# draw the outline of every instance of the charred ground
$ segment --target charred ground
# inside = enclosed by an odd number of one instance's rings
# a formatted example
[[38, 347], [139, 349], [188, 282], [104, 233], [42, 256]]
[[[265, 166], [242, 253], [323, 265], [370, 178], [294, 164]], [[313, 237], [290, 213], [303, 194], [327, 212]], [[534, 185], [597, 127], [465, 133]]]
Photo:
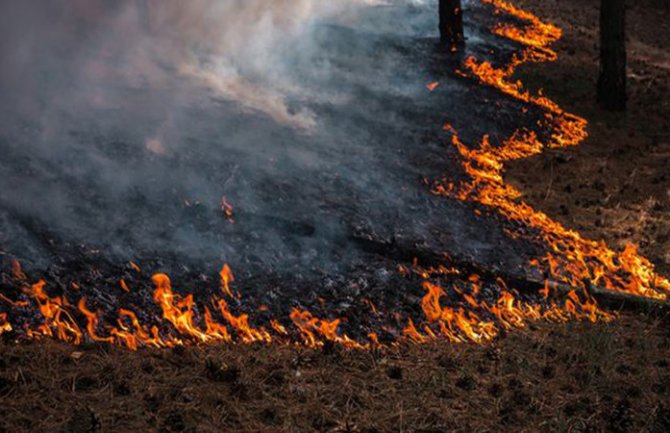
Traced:
[[[452, 263], [441, 259], [446, 253], [460, 264], [492, 271], [482, 282], [485, 301], [496, 302], [502, 290], [497, 277], [525, 277], [530, 260], [542, 255], [546, 246], [537, 241], [539, 228], [517, 223], [459, 197], [436, 197], [429, 184], [435, 179], [459, 185], [466, 180], [463, 158], [441, 126], [447, 121], [473, 149], [487, 133], [496, 147], [520, 128], [531, 130], [542, 140], [548, 140], [557, 125], [541, 123], [543, 107], [502, 94], [460, 70], [465, 56], [474, 56], [500, 68], [525, 47], [489, 31], [502, 16], [491, 4], [471, 3], [468, 24], [471, 40], [464, 55], [444, 55], [430, 36], [436, 19], [428, 5], [400, 4], [373, 8], [358, 20], [359, 27], [320, 23], [307, 34], [316, 48], [311, 56], [293, 58], [306, 95], [302, 100], [288, 102], [314, 113], [319, 123], [312, 131], [297, 129], [261, 112], [245, 110], [168, 69], [161, 85], [109, 80], [97, 74], [63, 74], [47, 80], [31, 77], [42, 86], [32, 94], [14, 96], [34, 110], [31, 117], [9, 102], [1, 108], [8, 113], [0, 143], [3, 149], [0, 230], [5, 271], [18, 258], [29, 278], [24, 280], [3, 276], [3, 293], [11, 299], [26, 301], [26, 286], [43, 279], [47, 294], [75, 307], [82, 298], [103, 325], [116, 324], [119, 308], [133, 310], [148, 327], [160, 321], [162, 313], [155, 304], [152, 274], [169, 273], [177, 294], [193, 293], [197, 305], [204, 305], [219, 292], [217, 271], [224, 261], [233, 267], [241, 297], [230, 302], [235, 314], [252, 314], [252, 322], [267, 328], [269, 316], [288, 324], [292, 308], [303, 308], [326, 320], [344, 319], [342, 331], [358, 339], [372, 332], [396, 340], [410, 320], [421, 319], [422, 281], [399, 278], [398, 264], [410, 268], [415, 257], [424, 265]], [[69, 57], [52, 59], [47, 51], [32, 56], [28, 64], [45, 73], [62, 63], [66, 71], [93, 62], [99, 69], [117, 72], [126, 52], [118, 47], [111, 59], [99, 59], [96, 51], [83, 50]], [[33, 329], [39, 318], [32, 299], [25, 308], [4, 305], [17, 334]], [[375, 29], [378, 23], [411, 23], [410, 29]], [[84, 328], [83, 315], [75, 312], [73, 327]], [[472, 272], [466, 268], [457, 280], [467, 284]], [[504, 19], [517, 26], [530, 25], [505, 14]], [[88, 93], [93, 88], [103, 92], [102, 103]], [[429, 92], [425, 85], [436, 80], [441, 85]], [[139, 263], [143, 272], [136, 272], [128, 261]], [[107, 34], [88, 30], [104, 42]], [[373, 304], [379, 313], [363, 315]], [[195, 311], [196, 321], [202, 322], [203, 311]], [[221, 210], [222, 200], [235, 206]], [[158, 129], [162, 134], [145, 142]], [[63, 97], [74, 90], [78, 98]]]

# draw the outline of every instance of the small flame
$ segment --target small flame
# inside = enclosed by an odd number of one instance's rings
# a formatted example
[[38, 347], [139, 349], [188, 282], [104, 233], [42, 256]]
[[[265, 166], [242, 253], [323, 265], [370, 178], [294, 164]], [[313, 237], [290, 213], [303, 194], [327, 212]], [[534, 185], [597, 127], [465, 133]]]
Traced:
[[230, 297], [233, 297], [233, 294], [230, 288], [230, 283], [235, 281], [235, 279], [231, 269], [228, 264], [224, 264], [220, 272], [219, 272], [221, 284], [221, 288], [224, 293]]
[[435, 82], [433, 82], [426, 85], [427, 90], [431, 92], [432, 92], [438, 87], [440, 83], [437, 81]]
[[338, 327], [342, 319], [327, 320], [314, 317], [309, 311], [293, 308], [290, 317], [293, 322], [300, 332], [303, 338], [303, 344], [308, 347], [321, 347], [327, 341], [338, 343], [346, 347], [353, 348], [362, 348], [367, 347], [351, 339], [345, 334], [340, 335], [338, 332]]
[[61, 340], [71, 342], [75, 344], [80, 344], [82, 340], [82, 332], [73, 317], [67, 310], [70, 305], [65, 297], [50, 297], [45, 290], [46, 282], [42, 280], [37, 283], [32, 285], [27, 291], [35, 300], [41, 313], [44, 318], [44, 323], [33, 330], [28, 330], [28, 335], [36, 337], [41, 336], [55, 337]]
[[78, 303], [78, 308], [81, 313], [86, 317], [87, 321], [87, 325], [88, 337], [97, 342], [102, 342], [113, 343], [114, 339], [111, 337], [105, 337], [105, 338], [98, 336], [97, 329], [99, 321], [98, 314], [90, 311], [86, 306], [86, 300], [83, 298], [81, 298]]
[[0, 313], [0, 335], [1, 335], [6, 332], [9, 332], [13, 330], [11, 323], [9, 323], [6, 313]]
[[193, 321], [194, 316], [193, 305], [193, 295], [187, 295], [185, 298], [173, 293], [169, 277], [165, 274], [156, 274], [151, 278], [155, 286], [154, 299], [161, 308], [163, 312], [163, 318], [170, 322], [178, 332], [186, 336], [191, 337], [200, 342], [205, 343], [209, 341], [211, 337], [196, 326]]
[[232, 205], [228, 202], [226, 197], [222, 196], [220, 204], [220, 207], [224, 215], [228, 221], [233, 225], [235, 221], [234, 216], [234, 211]]

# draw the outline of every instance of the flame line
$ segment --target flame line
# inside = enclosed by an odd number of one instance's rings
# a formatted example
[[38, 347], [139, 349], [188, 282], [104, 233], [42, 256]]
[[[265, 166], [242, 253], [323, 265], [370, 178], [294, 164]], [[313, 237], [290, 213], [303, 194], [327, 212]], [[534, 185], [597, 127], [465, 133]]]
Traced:
[[[504, 0], [481, 0], [493, 6], [498, 13], [511, 16], [527, 25], [498, 24], [491, 30], [494, 34], [520, 43], [525, 49], [514, 55], [508, 65], [498, 68], [470, 57], [463, 64], [474, 79], [528, 105], [544, 109], [541, 125], [552, 132], [544, 144], [533, 131], [519, 130], [496, 148], [485, 135], [477, 148], [470, 148], [461, 141], [456, 130], [448, 124], [444, 128], [451, 136], [451, 142], [462, 157], [467, 180], [455, 185], [445, 179], [436, 181], [430, 186], [434, 194], [476, 203], [538, 233], [530, 239], [543, 241], [549, 248], [547, 255], [533, 260], [529, 265], [541, 269], [548, 269], [553, 278], [576, 287], [557, 301], [555, 285], [546, 284], [540, 292], [545, 304], [532, 304], [524, 300], [502, 280], [496, 281], [501, 293], [494, 302], [481, 301], [482, 281], [476, 274], [465, 279], [462, 270], [441, 266], [424, 270], [415, 262], [411, 269], [401, 266], [400, 271], [405, 277], [420, 276], [425, 293], [420, 304], [426, 319], [422, 323], [409, 319], [401, 334], [407, 342], [423, 343], [439, 338], [458, 343], [467, 342], [481, 343], [496, 337], [501, 331], [525, 327], [528, 321], [544, 320], [562, 322], [573, 319], [596, 321], [613, 319], [613, 314], [601, 310], [587, 289], [584, 280], [611, 290], [665, 300], [670, 292], [670, 283], [654, 271], [653, 265], [630, 246], [620, 253], [614, 252], [603, 243], [587, 240], [522, 201], [522, 193], [503, 181], [505, 162], [538, 154], [548, 147], [576, 146], [587, 137], [585, 119], [564, 111], [554, 102], [541, 94], [533, 95], [512, 78], [519, 66], [531, 62], [554, 61], [558, 56], [549, 46], [561, 37], [561, 30]], [[6, 312], [0, 312], [0, 333], [23, 332], [30, 338], [50, 337], [75, 344], [88, 340], [118, 345], [134, 350], [144, 347], [162, 348], [193, 344], [211, 344], [231, 342], [297, 344], [310, 347], [322, 347], [328, 342], [363, 350], [383, 346], [376, 332], [369, 332], [367, 341], [356, 341], [340, 330], [343, 318], [327, 319], [317, 317], [305, 309], [293, 308], [288, 318], [293, 328], [275, 319], [269, 320], [269, 329], [252, 325], [248, 314], [234, 314], [228, 303], [235, 298], [231, 286], [236, 280], [229, 266], [225, 264], [219, 273], [221, 296], [212, 296], [207, 305], [199, 306], [191, 294], [181, 295], [173, 291], [170, 279], [166, 274], [153, 274], [153, 299], [160, 310], [163, 321], [159, 325], [147, 326], [132, 310], [118, 309], [115, 326], [103, 321], [103, 313], [90, 309], [85, 298], [80, 298], [75, 309], [65, 296], [49, 296], [44, 280], [24, 289], [23, 299], [14, 301], [0, 294], [0, 300], [17, 309], [26, 309], [34, 305], [42, 316], [42, 323], [26, 329], [15, 329]], [[28, 279], [16, 260], [11, 266], [16, 281], [26, 283]], [[230, 222], [234, 222], [232, 206], [222, 197], [222, 210]], [[446, 289], [431, 280], [435, 278], [459, 278]], [[125, 281], [119, 280], [124, 293], [131, 292]], [[381, 316], [376, 307], [369, 301], [372, 315]], [[130, 267], [139, 274], [142, 268], [130, 261]], [[86, 326], [81, 329], [76, 318], [84, 319]], [[427, 88], [432, 91], [440, 83], [430, 83]], [[530, 236], [512, 231], [514, 237]]]

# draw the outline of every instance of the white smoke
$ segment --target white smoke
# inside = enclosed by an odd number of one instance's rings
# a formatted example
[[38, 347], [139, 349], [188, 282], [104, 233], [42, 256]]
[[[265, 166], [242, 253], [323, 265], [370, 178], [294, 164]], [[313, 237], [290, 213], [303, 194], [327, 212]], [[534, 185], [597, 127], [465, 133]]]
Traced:
[[[382, 2], [375, 0], [121, 0], [111, 2], [103, 0], [55, 0], [48, 2], [10, 0], [4, 5], [0, 28], [4, 80], [21, 81], [35, 73], [36, 67], [59, 59], [61, 48], [67, 56], [76, 55], [76, 60], [68, 59], [71, 69], [63, 74], [82, 74], [82, 82], [93, 83], [81, 96], [91, 102], [105, 102], [104, 93], [110, 81], [121, 80], [137, 87], [164, 85], [169, 79], [166, 72], [179, 74], [185, 79], [197, 81], [222, 97], [238, 102], [242, 108], [265, 113], [277, 121], [308, 129], [314, 125], [314, 115], [305, 109], [288, 108], [287, 99], [302, 96], [300, 83], [294, 81], [290, 57], [309, 55], [313, 48], [310, 33], [315, 23], [325, 20], [347, 24], [355, 19], [360, 8]], [[26, 88], [20, 90], [25, 99], [29, 98], [32, 85], [26, 83]]]
[[[265, 264], [282, 260], [302, 262], [303, 255], [334, 264], [350, 249], [337, 247], [331, 259], [329, 241], [347, 242], [354, 197], [390, 198], [394, 209], [399, 207], [397, 172], [379, 163], [376, 151], [371, 148], [372, 126], [388, 135], [388, 127], [407, 130], [388, 101], [424, 94], [422, 81], [407, 78], [406, 50], [394, 50], [399, 35], [413, 35], [416, 28], [434, 29], [432, 13], [418, 14], [410, 0], [396, 0], [410, 9], [377, 6], [382, 2], [358, 0], [49, 0], [8, 0], [0, 17], [0, 152], [0, 247], [19, 252], [42, 247], [46, 231], [64, 242], [89, 242], [120, 255], [170, 252], [195, 259], [254, 257]], [[218, 215], [221, 197], [228, 196], [243, 222], [232, 227]], [[338, 213], [327, 213], [319, 207], [322, 197], [329, 197], [325, 209], [340, 209], [332, 198], [347, 202]], [[319, 219], [319, 233], [306, 235], [313, 225], [312, 219]], [[31, 258], [48, 256], [51, 244], [41, 253], [25, 254]]]
[[[315, 23], [325, 19], [345, 23], [355, 19], [360, 6], [381, 3], [375, 0], [345, 0], [331, 1], [309, 0], [192, 0], [187, 2], [179, 0], [136, 0], [126, 7], [112, 27], [130, 34], [143, 35], [132, 42], [132, 64], [144, 66], [135, 70], [147, 74], [136, 79], [154, 79], [153, 72], [146, 69], [146, 58], [170, 64], [184, 77], [197, 80], [223, 97], [236, 101], [244, 108], [264, 112], [277, 121], [305, 129], [314, 127], [314, 115], [307, 110], [290, 110], [285, 99], [301, 95], [300, 84], [292, 80], [292, 65], [286, 60], [297, 53], [308, 54], [312, 49], [310, 31]], [[140, 23], [144, 31], [136, 32], [132, 29], [133, 23]]]

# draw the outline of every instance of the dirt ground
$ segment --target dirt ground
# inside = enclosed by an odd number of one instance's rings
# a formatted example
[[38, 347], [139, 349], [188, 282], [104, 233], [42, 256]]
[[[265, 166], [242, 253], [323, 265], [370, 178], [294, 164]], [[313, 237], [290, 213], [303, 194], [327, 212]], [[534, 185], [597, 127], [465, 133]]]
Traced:
[[[349, 352], [327, 346], [322, 352], [291, 347], [235, 346], [133, 352], [96, 345], [74, 347], [51, 341], [20, 343], [0, 341], [0, 433], [19, 432], [321, 432], [584, 432], [639, 432], [662, 433], [670, 431], [670, 319], [626, 313], [611, 323], [536, 324], [523, 331], [514, 331], [485, 346], [440, 344], [406, 346], [383, 352]], [[590, 120], [590, 138], [578, 148], [554, 151], [510, 165], [507, 176], [526, 194], [527, 201], [570, 227], [616, 247], [632, 241], [668, 275], [670, 268], [670, 25], [670, 6], [667, 1], [636, 0], [629, 9], [630, 97], [628, 113], [616, 114], [601, 111], [594, 102], [597, 71], [597, 0], [524, 0], [523, 5], [563, 27], [565, 38], [556, 45], [560, 58], [556, 64], [526, 66], [520, 76], [532, 89], [541, 87], [567, 109]]]

